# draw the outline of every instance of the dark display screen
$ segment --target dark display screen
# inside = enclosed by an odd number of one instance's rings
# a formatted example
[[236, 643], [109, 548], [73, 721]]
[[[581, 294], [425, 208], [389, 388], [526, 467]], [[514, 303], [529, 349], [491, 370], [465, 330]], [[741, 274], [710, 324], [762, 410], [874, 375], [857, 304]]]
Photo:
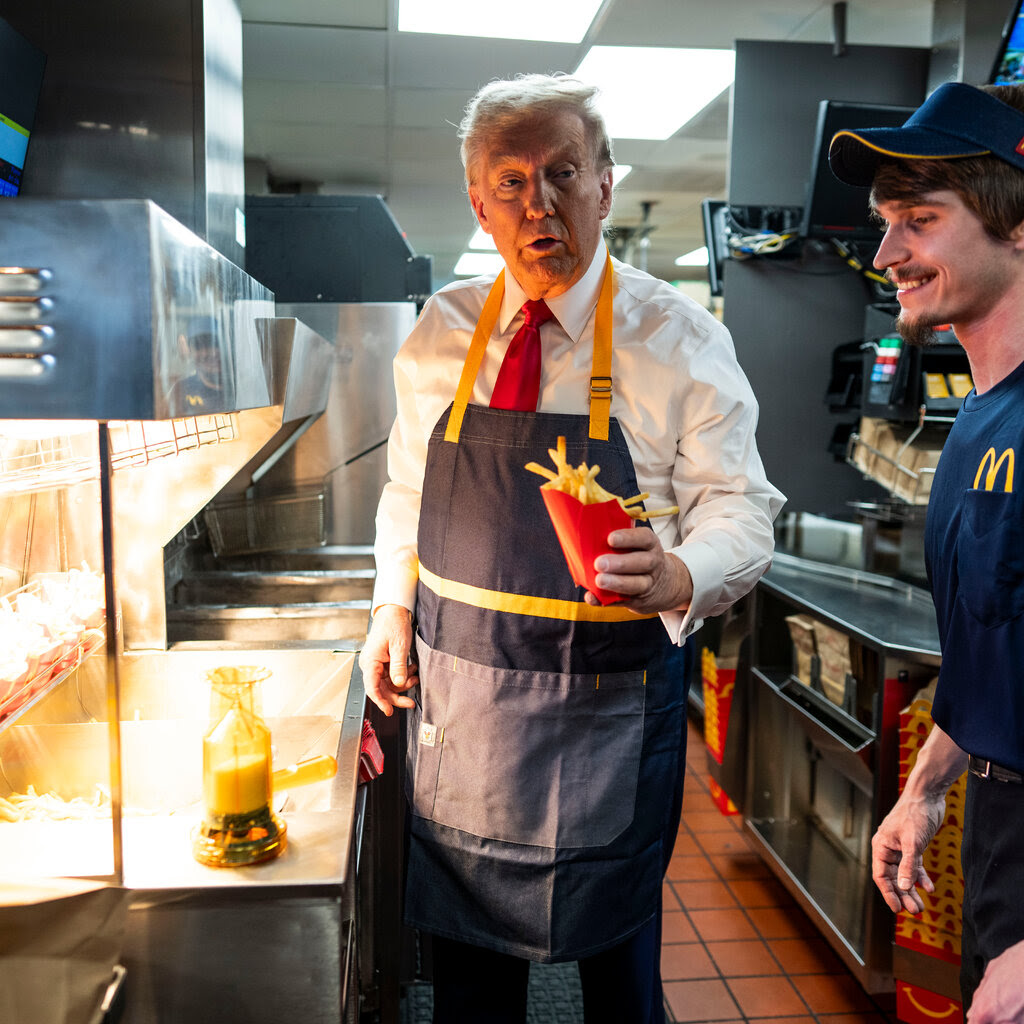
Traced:
[[45, 55], [17, 32], [4, 20], [0, 18], [0, 197], [17, 195], [21, 189], [23, 171], [45, 67]]
[[832, 138], [840, 130], [901, 126], [915, 110], [911, 107], [893, 106], [824, 100], [820, 104], [801, 233], [807, 238], [838, 238], [842, 240], [881, 242], [881, 230], [871, 219], [869, 203], [870, 189], [854, 187], [838, 180], [832, 173], [828, 163], [828, 153]]

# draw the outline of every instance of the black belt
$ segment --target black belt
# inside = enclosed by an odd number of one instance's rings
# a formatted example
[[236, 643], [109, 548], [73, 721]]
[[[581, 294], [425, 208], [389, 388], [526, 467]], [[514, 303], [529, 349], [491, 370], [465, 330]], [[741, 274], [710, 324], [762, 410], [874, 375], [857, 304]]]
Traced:
[[1024, 775], [1013, 770], [1005, 768], [990, 761], [971, 755], [970, 754], [968, 767], [970, 772], [981, 779], [989, 779], [1001, 782], [1015, 783], [1019, 784], [1024, 783]]

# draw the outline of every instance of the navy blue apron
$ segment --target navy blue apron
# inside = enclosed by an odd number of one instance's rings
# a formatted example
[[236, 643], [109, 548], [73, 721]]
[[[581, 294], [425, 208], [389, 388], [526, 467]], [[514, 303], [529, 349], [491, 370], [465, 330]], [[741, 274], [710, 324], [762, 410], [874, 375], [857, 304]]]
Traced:
[[[607, 439], [594, 438], [589, 416], [501, 410], [472, 405], [459, 410], [457, 401], [444, 412], [429, 441], [420, 514], [416, 644], [420, 681], [409, 723], [407, 762], [411, 821], [405, 918], [424, 931], [542, 962], [578, 959], [617, 945], [636, 933], [658, 910], [663, 876], [677, 827], [685, 738], [686, 671], [683, 649], [671, 643], [659, 616], [638, 616], [619, 606], [589, 606], [572, 580], [528, 461], [547, 462], [547, 451], [564, 435], [569, 463], [599, 464], [601, 485], [625, 497], [639, 492], [632, 462], [618, 421], [608, 420]], [[456, 441], [450, 440], [453, 408], [459, 421]]]

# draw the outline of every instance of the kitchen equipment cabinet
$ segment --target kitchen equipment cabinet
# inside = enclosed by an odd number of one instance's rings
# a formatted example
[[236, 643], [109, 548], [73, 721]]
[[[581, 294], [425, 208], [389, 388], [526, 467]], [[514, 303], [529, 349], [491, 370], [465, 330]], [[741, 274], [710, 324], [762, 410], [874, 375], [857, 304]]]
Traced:
[[[891, 992], [893, 919], [870, 879], [870, 837], [898, 794], [899, 712], [935, 672], [940, 659], [932, 602], [923, 590], [882, 576], [815, 563], [779, 553], [750, 601], [751, 668], [745, 827], [768, 864], [869, 992]], [[849, 668], [830, 698], [819, 685], [817, 673], [801, 680], [787, 618], [797, 615], [815, 622], [849, 643]]]

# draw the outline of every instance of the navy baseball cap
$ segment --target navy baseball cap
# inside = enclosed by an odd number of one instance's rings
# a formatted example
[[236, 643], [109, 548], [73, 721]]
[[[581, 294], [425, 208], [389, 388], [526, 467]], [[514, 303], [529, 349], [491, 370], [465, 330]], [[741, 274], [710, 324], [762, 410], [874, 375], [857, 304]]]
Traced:
[[831, 142], [828, 162], [836, 177], [850, 185], [871, 186], [877, 166], [886, 159], [945, 159], [992, 155], [1024, 171], [1024, 114], [981, 89], [962, 83], [945, 83], [934, 91], [900, 128], [845, 129], [836, 133]]

